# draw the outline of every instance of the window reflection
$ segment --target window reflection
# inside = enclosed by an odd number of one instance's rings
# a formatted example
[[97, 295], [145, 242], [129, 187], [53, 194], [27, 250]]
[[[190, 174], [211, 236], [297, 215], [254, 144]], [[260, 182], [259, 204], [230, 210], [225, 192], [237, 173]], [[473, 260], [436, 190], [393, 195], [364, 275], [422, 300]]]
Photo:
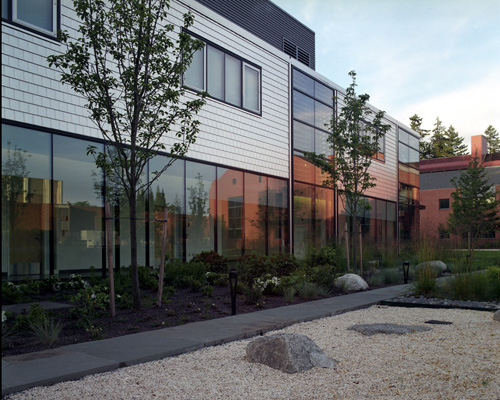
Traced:
[[[33, 279], [46, 278], [50, 272], [50, 246], [51, 212], [50, 208], [51, 198], [51, 173], [50, 169], [51, 149], [51, 138], [49, 134], [17, 127], [2, 125], [2, 275], [7, 275], [10, 280], [29, 278]], [[55, 197], [60, 200], [62, 193], [62, 182], [54, 182]]]

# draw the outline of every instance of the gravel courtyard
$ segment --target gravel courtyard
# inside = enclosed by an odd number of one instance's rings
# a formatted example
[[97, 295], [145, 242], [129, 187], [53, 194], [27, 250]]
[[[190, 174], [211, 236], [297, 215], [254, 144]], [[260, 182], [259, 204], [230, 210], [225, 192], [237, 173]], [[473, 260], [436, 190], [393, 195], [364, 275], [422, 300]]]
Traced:
[[[282, 331], [307, 335], [330, 357], [339, 364], [333, 369], [315, 369], [295, 374], [286, 374], [268, 367], [246, 362], [245, 347], [252, 339], [209, 348], [163, 360], [120, 369], [113, 372], [89, 376], [78, 381], [61, 383], [50, 387], [33, 388], [6, 398], [11, 399], [69, 399], [110, 399], [117, 400], [140, 399], [353, 399], [433, 399], [467, 399], [500, 400], [500, 323], [493, 320], [492, 313], [466, 310], [452, 310], [374, 306], [369, 308], [292, 326]], [[403, 335], [380, 335], [366, 336], [348, 329], [352, 324], [389, 323], [429, 326], [432, 331]], [[451, 325], [425, 325], [428, 320], [449, 321]]]

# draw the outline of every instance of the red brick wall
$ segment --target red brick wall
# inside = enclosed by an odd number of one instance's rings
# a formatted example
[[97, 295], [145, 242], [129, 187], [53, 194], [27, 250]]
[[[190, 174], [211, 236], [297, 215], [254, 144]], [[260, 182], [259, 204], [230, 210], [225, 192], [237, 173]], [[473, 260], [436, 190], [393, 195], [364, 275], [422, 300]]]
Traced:
[[[426, 207], [424, 210], [420, 210], [420, 231], [422, 235], [439, 238], [439, 232], [438, 228], [440, 223], [445, 227], [447, 226], [447, 218], [451, 210], [451, 193], [454, 192], [454, 188], [445, 188], [447, 189], [424, 190], [420, 190], [420, 204]], [[450, 208], [441, 210], [439, 208], [439, 199], [450, 199]]]

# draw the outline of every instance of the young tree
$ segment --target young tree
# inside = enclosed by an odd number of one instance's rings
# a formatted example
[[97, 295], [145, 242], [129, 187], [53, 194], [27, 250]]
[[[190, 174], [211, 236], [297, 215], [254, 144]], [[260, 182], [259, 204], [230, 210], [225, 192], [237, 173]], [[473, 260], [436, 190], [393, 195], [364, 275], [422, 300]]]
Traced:
[[484, 134], [488, 142], [488, 153], [492, 154], [493, 153], [499, 153], [500, 151], [500, 138], [499, 134], [495, 128], [491, 125], [490, 124], [486, 130], [485, 130]]
[[369, 206], [364, 197], [366, 190], [375, 186], [375, 178], [368, 171], [374, 157], [380, 149], [380, 141], [390, 129], [390, 125], [382, 123], [385, 114], [382, 110], [376, 113], [367, 105], [369, 98], [368, 94], [356, 95], [356, 75], [355, 71], [351, 71], [352, 84], [346, 90], [346, 94], [340, 100], [343, 105], [338, 115], [334, 115], [329, 126], [330, 132], [327, 140], [334, 154], [334, 159], [330, 160], [324, 155], [305, 151], [304, 156], [328, 175], [323, 186], [337, 189], [346, 210], [350, 215], [353, 222], [350, 226], [355, 237], [352, 241], [354, 267], [357, 265], [356, 257], [357, 250], [358, 216], [363, 214]]
[[430, 130], [424, 129], [422, 127], [423, 118], [415, 114], [409, 118], [411, 122], [410, 127], [416, 132], [420, 134], [419, 151], [420, 159], [427, 159], [431, 158], [432, 152], [430, 142], [423, 140], [430, 135]]
[[[497, 192], [494, 191], [494, 185], [489, 183], [486, 175], [485, 168], [481, 163], [480, 158], [476, 155], [470, 163], [467, 170], [461, 173], [459, 177], [455, 177], [451, 181], [456, 190], [452, 195], [452, 211], [448, 219], [448, 224], [451, 231], [456, 234], [461, 235], [470, 235], [471, 239], [474, 240], [482, 236], [490, 234], [500, 229], [500, 200], [496, 200]], [[471, 243], [469, 243], [469, 253], [471, 250]]]
[[[156, 178], [169, 167], [175, 158], [185, 154], [190, 144], [194, 142], [200, 123], [192, 118], [203, 107], [205, 94], [191, 100], [184, 97], [185, 91], [182, 85], [182, 76], [191, 62], [193, 53], [202, 47], [203, 43], [190, 37], [185, 31], [194, 23], [193, 15], [188, 13], [183, 16], [183, 28], [176, 33], [176, 26], [168, 21], [169, 0], [74, 0], [74, 9], [81, 22], [77, 36], [71, 39], [66, 31], [60, 33], [61, 43], [66, 44], [65, 53], [48, 57], [49, 64], [61, 70], [61, 81], [83, 96], [91, 117], [108, 143], [104, 151], [98, 153], [95, 147], [90, 146], [88, 152], [96, 156], [96, 164], [121, 185], [129, 202], [130, 212], [131, 268], [132, 273], [134, 308], [140, 308], [140, 295], [137, 268], [137, 247], [136, 224], [137, 196], [145, 192]], [[157, 150], [169, 151], [173, 158], [161, 170], [153, 172], [153, 180], [143, 179], [148, 161], [153, 158]]]

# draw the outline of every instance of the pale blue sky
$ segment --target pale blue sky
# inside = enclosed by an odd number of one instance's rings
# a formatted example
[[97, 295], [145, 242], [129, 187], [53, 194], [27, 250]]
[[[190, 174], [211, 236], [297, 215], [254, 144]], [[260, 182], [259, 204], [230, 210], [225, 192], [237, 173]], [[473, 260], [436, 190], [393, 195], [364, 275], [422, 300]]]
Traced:
[[431, 130], [438, 116], [446, 127], [452, 124], [470, 146], [470, 135], [482, 134], [490, 123], [500, 132], [500, 0], [272, 0], [280, 7], [316, 32], [316, 71], [345, 88], [350, 84], [349, 71], [357, 71], [358, 93], [367, 93], [371, 96], [370, 103], [409, 126], [409, 117], [416, 113], [423, 117], [423, 127]]

